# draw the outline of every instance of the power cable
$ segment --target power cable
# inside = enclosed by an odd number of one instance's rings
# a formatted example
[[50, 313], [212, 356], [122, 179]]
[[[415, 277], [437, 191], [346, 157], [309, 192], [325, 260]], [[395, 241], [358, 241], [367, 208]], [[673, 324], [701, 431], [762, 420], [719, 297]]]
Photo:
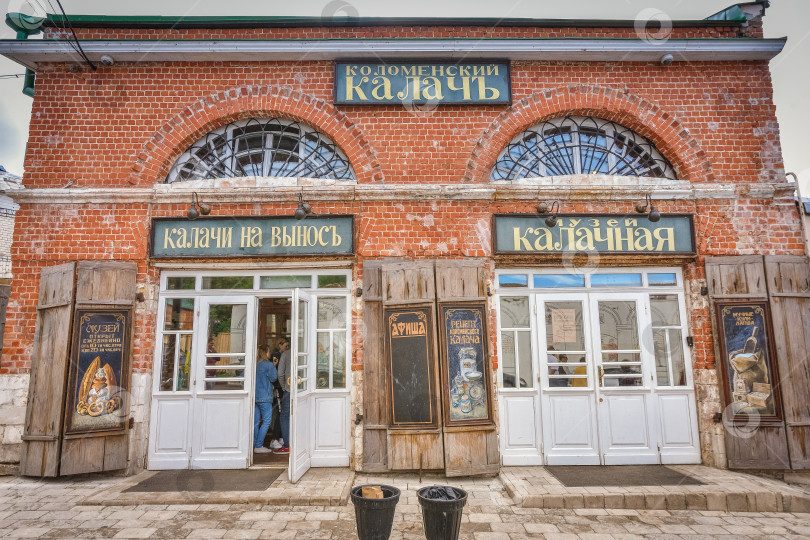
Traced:
[[25, 76], [25, 72], [21, 74], [0, 74], [0, 79], [20, 78]]
[[[63, 39], [62, 43], [67, 43], [70, 47], [76, 54], [81, 56], [81, 53], [78, 48], [68, 36], [68, 30], [63, 20], [60, 24], [56, 19], [53, 19], [54, 24], [61, 30], [60, 35]], [[57, 10], [56, 8], [50, 0], [46, 0], [49, 6], [52, 13], [56, 14]]]
[[60, 0], [55, 0], [59, 6], [63, 16], [66, 21], [70, 27], [71, 32], [79, 49], [79, 52], [84, 59], [87, 63], [93, 70], [97, 70], [96, 66], [87, 56], [84, 52], [82, 48], [79, 40], [72, 26], [72, 24], [65, 12], [63, 8]]

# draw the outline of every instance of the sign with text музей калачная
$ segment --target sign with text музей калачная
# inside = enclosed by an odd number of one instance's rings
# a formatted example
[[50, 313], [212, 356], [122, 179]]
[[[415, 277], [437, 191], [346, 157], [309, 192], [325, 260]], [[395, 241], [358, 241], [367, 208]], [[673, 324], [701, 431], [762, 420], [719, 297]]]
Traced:
[[494, 215], [494, 244], [496, 253], [522, 254], [587, 252], [637, 254], [674, 254], [693, 255], [695, 251], [693, 219], [691, 215], [665, 215], [657, 222], [653, 223], [643, 216], [582, 214], [578, 215], [559, 215], [555, 228], [546, 225], [545, 216], [523, 215]]
[[335, 62], [334, 104], [370, 105], [375, 104], [486, 104], [511, 104], [511, 92], [508, 62], [495, 61], [491, 62], [459, 62], [391, 63]]
[[303, 220], [296, 220], [291, 217], [220, 217], [194, 220], [154, 218], [152, 223], [151, 256], [156, 258], [312, 255], [350, 255], [354, 252], [353, 229], [353, 216], [331, 216], [309, 217]]

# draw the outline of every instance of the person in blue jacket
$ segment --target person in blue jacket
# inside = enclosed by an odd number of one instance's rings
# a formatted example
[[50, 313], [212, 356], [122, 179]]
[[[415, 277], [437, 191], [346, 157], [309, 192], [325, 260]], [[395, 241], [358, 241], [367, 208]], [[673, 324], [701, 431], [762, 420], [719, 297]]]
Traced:
[[254, 438], [253, 445], [255, 453], [269, 453], [273, 451], [263, 446], [263, 442], [270, 426], [272, 417], [273, 384], [278, 378], [276, 366], [270, 360], [271, 352], [269, 346], [261, 344], [258, 348], [258, 362], [256, 370], [254, 426]]

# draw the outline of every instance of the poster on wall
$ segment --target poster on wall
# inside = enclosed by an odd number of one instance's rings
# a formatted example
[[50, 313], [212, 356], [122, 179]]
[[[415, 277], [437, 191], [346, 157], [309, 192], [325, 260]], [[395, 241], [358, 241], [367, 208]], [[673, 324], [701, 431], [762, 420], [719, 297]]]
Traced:
[[433, 382], [434, 378], [432, 337], [431, 308], [425, 307], [401, 308], [390, 309], [385, 311], [388, 366], [390, 375], [388, 381], [392, 407], [392, 425], [430, 425], [435, 423]]
[[716, 305], [726, 401], [733, 421], [750, 422], [752, 417], [758, 417], [762, 423], [781, 421], [781, 411], [778, 388], [778, 378], [776, 373], [768, 304], [764, 301], [717, 301]]
[[106, 432], [124, 429], [128, 417], [126, 393], [130, 372], [130, 341], [131, 309], [77, 309], [74, 320], [74, 333], [68, 384], [66, 410], [66, 434]]
[[488, 351], [486, 333], [485, 304], [455, 304], [441, 306], [442, 367], [443, 391], [445, 407], [445, 419], [448, 424], [468, 424], [489, 423], [491, 419], [489, 388]]

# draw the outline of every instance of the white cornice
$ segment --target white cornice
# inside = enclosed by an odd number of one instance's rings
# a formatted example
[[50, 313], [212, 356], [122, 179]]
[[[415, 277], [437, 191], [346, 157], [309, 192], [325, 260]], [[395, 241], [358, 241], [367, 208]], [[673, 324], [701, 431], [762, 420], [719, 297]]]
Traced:
[[[536, 61], [578, 61], [657, 62], [666, 54], [671, 54], [676, 62], [709, 61], [769, 60], [781, 52], [786, 39], [732, 38], [705, 38], [650, 40], [630, 38], [602, 39], [555, 38], [537, 39], [446, 39], [233, 40], [82, 40], [82, 48], [92, 61], [99, 62], [103, 54], [119, 62], [136, 62], [292, 61], [329, 61], [344, 58], [377, 60], [381, 58], [413, 61], [417, 59], [502, 59]], [[39, 40], [0, 40], [0, 53], [26, 67], [36, 70], [37, 64], [47, 62], [81, 62], [80, 58], [65, 40]]]
[[202, 202], [210, 204], [237, 204], [296, 203], [301, 191], [308, 202], [393, 202], [416, 201], [466, 201], [515, 202], [556, 199], [590, 201], [622, 201], [640, 199], [647, 194], [658, 200], [749, 199], [769, 199], [793, 196], [794, 186], [786, 183], [766, 183], [748, 184], [716, 183], [696, 184], [669, 181], [669, 184], [654, 183], [610, 184], [578, 183], [542, 185], [488, 184], [363, 184], [310, 186], [304, 187], [270, 187], [262, 186], [233, 188], [211, 187], [179, 187], [162, 185], [146, 188], [62, 188], [14, 190], [6, 193], [19, 204], [94, 204], [98, 205], [191, 203], [191, 193], [196, 192]]

